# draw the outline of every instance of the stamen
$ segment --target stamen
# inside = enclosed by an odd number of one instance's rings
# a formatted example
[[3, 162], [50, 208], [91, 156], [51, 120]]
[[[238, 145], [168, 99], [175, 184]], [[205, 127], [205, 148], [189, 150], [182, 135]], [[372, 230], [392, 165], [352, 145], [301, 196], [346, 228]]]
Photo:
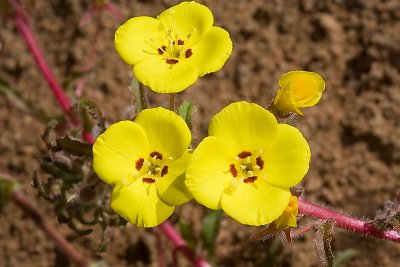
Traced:
[[155, 157], [157, 159], [162, 160], [163, 157], [161, 153], [156, 151], [150, 153], [150, 157], [154, 158]]
[[187, 49], [185, 53], [185, 58], [188, 58], [192, 56], [192, 54], [193, 54], [191, 49]]
[[148, 184], [155, 183], [155, 179], [149, 178], [142, 178], [142, 181], [145, 183], [150, 183]]
[[170, 65], [173, 65], [178, 63], [180, 61], [176, 59], [166, 59], [166, 63]]
[[164, 53], [166, 49], [166, 47], [164, 44], [162, 47], [157, 49], [159, 55], [165, 54]]
[[144, 160], [145, 159], [141, 158], [140, 159], [136, 161], [135, 167], [139, 172], [143, 166]]
[[244, 151], [238, 154], [239, 159], [240, 158], [243, 159], [247, 157], [249, 157], [253, 154], [250, 152]]
[[256, 179], [257, 181], [257, 176], [253, 176], [251, 177], [245, 178], [243, 182], [246, 183], [254, 183], [255, 181]]
[[178, 45], [184, 45], [184, 41], [180, 39], [178, 39]]
[[161, 167], [157, 167], [153, 170], [155, 170], [155, 172], [159, 172], [163, 169], [159, 168]]
[[168, 165], [164, 166], [161, 172], [161, 177], [165, 176], [168, 172], [168, 166], [166, 166]]
[[249, 171], [251, 170], [247, 171], [247, 173], [246, 174], [250, 176], [254, 176], [254, 175], [253, 171]]
[[256, 163], [258, 167], [259, 165], [260, 170], [262, 170], [264, 166], [264, 162], [260, 156], [259, 155], [256, 159]]
[[237, 177], [237, 170], [234, 164], [231, 164], [229, 167], [229, 171], [233, 177]]

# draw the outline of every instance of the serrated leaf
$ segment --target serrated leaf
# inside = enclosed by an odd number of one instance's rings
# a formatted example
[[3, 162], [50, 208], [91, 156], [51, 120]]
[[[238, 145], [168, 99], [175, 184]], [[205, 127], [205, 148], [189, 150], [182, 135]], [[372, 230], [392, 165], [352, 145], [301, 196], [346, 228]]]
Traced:
[[56, 142], [58, 146], [59, 146], [65, 151], [72, 155], [77, 156], [92, 156], [92, 144], [85, 143], [79, 142], [81, 141], [71, 139], [69, 136], [64, 136], [64, 137], [56, 139]]
[[354, 249], [348, 249], [346, 250], [338, 253], [338, 254], [335, 261], [334, 260], [333, 267], [338, 267], [345, 266], [343, 265], [352, 259], [352, 258], [358, 254], [358, 251]]
[[149, 107], [148, 106], [148, 105], [145, 93], [145, 89], [143, 85], [134, 77], [133, 77], [131, 82], [131, 86], [129, 88], [133, 95], [133, 104], [135, 108], [136, 113], [138, 113], [143, 110]]
[[91, 132], [93, 127], [90, 118], [92, 118], [96, 123], [99, 128], [103, 131], [106, 129], [104, 116], [103, 115], [100, 108], [98, 106], [95, 102], [89, 99], [83, 98], [81, 98], [79, 102], [79, 107], [81, 120], [82, 120], [83, 127], [87, 132]]
[[184, 119], [190, 130], [192, 130], [192, 117], [194, 110], [195, 106], [193, 102], [185, 100], [178, 108], [177, 111], [178, 115], [182, 117]]

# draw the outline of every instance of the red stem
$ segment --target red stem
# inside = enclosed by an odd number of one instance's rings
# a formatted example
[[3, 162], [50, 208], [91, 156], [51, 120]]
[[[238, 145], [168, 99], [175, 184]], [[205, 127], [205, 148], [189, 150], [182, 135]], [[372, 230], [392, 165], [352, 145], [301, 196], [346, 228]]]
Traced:
[[90, 265], [81, 254], [49, 223], [47, 219], [43, 215], [39, 213], [37, 209], [32, 205], [30, 200], [20, 191], [14, 191], [12, 195], [12, 199], [14, 203], [23, 209], [25, 213], [31, 217], [35, 224], [41, 228], [57, 245], [65, 254], [72, 263], [79, 267], [86, 267]]
[[163, 222], [165, 223], [160, 224], [157, 228], [172, 242], [175, 247], [176, 252], [177, 251], [182, 251], [183, 254], [194, 266], [199, 267], [209, 267], [210, 265], [208, 262], [201, 258], [196, 258], [193, 252], [188, 248], [186, 243], [179, 234], [174, 228], [168, 221]]
[[29, 49], [37, 65], [52, 91], [57, 100], [65, 113], [69, 115], [71, 110], [71, 106], [68, 99], [65, 95], [62, 88], [58, 83], [54, 76], [45, 59], [38, 45], [32, 32], [22, 14], [16, 10], [13, 20], [16, 27], [21, 34]]
[[394, 230], [379, 230], [373, 225], [365, 221], [349, 216], [309, 202], [303, 199], [299, 199], [298, 203], [299, 207], [299, 212], [303, 214], [322, 219], [332, 219], [338, 227], [371, 236], [381, 239], [389, 240], [395, 242], [400, 242], [400, 233]]

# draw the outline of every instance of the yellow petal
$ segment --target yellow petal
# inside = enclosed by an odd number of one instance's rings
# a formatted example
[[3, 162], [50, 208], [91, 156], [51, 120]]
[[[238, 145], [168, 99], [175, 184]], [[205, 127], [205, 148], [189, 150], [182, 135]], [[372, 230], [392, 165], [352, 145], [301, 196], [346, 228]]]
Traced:
[[219, 27], [212, 27], [211, 29], [204, 37], [196, 46], [191, 47], [192, 51], [192, 56], [187, 60], [198, 68], [200, 77], [208, 73], [214, 72], [220, 70], [228, 59], [232, 52], [232, 42], [227, 31]]
[[184, 153], [188, 147], [191, 141], [191, 133], [185, 121], [178, 115], [171, 111], [161, 107], [156, 108], [146, 109], [139, 113], [135, 119], [135, 122], [145, 131], [149, 141], [149, 149], [150, 153], [156, 151], [161, 153], [164, 159], [171, 157], [174, 159], [180, 158]]
[[131, 178], [137, 171], [135, 168], [135, 162], [140, 158], [147, 157], [149, 153], [149, 146], [147, 136], [141, 127], [137, 124], [131, 121], [122, 121], [112, 125], [103, 133], [97, 138], [93, 148], [93, 168], [97, 175], [105, 182], [109, 184], [115, 184], [122, 179]]
[[197, 202], [211, 209], [221, 209], [220, 198], [224, 190], [229, 187], [233, 177], [229, 171], [233, 158], [236, 156], [234, 151], [231, 146], [226, 143], [223, 139], [217, 137], [209, 136], [204, 139], [198, 146], [193, 153], [186, 175], [186, 185], [192, 193]]
[[202, 37], [205, 34], [210, 30], [212, 26], [214, 21], [213, 16], [209, 8], [193, 1], [191, 2], [183, 2], [166, 10], [160, 14], [157, 18], [165, 27], [165, 28], [171, 32], [172, 37], [176, 37], [176, 36], [184, 42], [186, 46], [191, 46], [197, 43]]
[[154, 227], [165, 221], [174, 211], [174, 207], [166, 204], [158, 197], [156, 190], [155, 184], [144, 183], [140, 178], [126, 186], [115, 186], [112, 193], [111, 208], [122, 217], [131, 223], [136, 225], [139, 227]]
[[277, 136], [272, 145], [263, 152], [263, 158], [265, 162], [264, 169], [266, 176], [268, 182], [277, 187], [286, 188], [292, 187], [299, 183], [308, 171], [310, 158], [311, 154], [309, 146], [307, 142], [299, 130], [292, 126], [284, 124], [280, 124]]
[[133, 71], [136, 78], [141, 82], [152, 90], [159, 93], [177, 93], [184, 90], [195, 82], [198, 77], [198, 71], [196, 67], [189, 63], [187, 59], [178, 59], [176, 64], [169, 64], [165, 61], [170, 60], [160, 57], [154, 57], [141, 61], [133, 67]]
[[222, 209], [230, 216], [239, 222], [243, 224], [258, 226], [270, 223], [280, 216], [288, 205], [290, 197], [290, 193], [288, 189], [280, 189], [269, 184], [262, 179], [258, 179], [253, 183], [247, 183], [249, 184], [241, 183], [234, 191], [226, 190], [222, 196], [221, 201]]
[[269, 145], [275, 137], [278, 129], [278, 125], [275, 117], [268, 111], [256, 104], [242, 101], [233, 103], [223, 109], [212, 118], [209, 127], [209, 135], [220, 137], [234, 144], [236, 144], [239, 150], [236, 153], [243, 151], [258, 151], [259, 149]]
[[170, 164], [167, 164], [168, 168], [168, 173], [164, 176], [158, 179], [157, 188], [157, 192], [160, 198], [167, 204], [177, 206], [185, 203], [192, 199], [193, 197], [189, 190], [185, 185], [186, 171], [188, 165], [191, 157], [191, 153], [185, 151], [185, 154], [180, 158], [171, 162]]
[[114, 44], [119, 55], [127, 64], [133, 65], [144, 59], [153, 57], [156, 55], [161, 58], [158, 54], [157, 50], [165, 44], [164, 35], [165, 30], [158, 20], [150, 17], [141, 16], [129, 19], [128, 21], [119, 27], [115, 34]]

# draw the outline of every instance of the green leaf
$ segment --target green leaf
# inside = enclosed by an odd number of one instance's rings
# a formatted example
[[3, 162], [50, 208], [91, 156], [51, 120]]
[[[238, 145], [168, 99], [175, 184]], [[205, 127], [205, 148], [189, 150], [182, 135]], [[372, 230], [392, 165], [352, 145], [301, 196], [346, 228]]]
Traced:
[[194, 234], [193, 223], [189, 223], [182, 220], [179, 220], [179, 227], [182, 238], [185, 240], [190, 248], [195, 248], [197, 244], [197, 240]]
[[333, 264], [333, 267], [339, 267], [344, 266], [345, 263], [349, 261], [355, 256], [358, 254], [358, 251], [354, 249], [347, 249], [347, 250], [339, 252], [337, 257]]
[[188, 126], [191, 131], [192, 129], [192, 116], [194, 112], [195, 108], [195, 104], [192, 102], [186, 100], [178, 107], [177, 111], [178, 115], [182, 117], [184, 119]]
[[80, 142], [81, 141], [71, 139], [69, 136], [64, 136], [64, 137], [56, 139], [57, 144], [63, 151], [67, 152], [72, 155], [77, 156], [87, 156], [91, 157], [93, 152], [92, 151], [93, 144], [84, 143]]
[[201, 231], [201, 236], [202, 240], [208, 249], [209, 248], [213, 248], [214, 246], [215, 240], [218, 234], [220, 225], [220, 221], [223, 213], [221, 210], [210, 210], [206, 216], [203, 220], [203, 225]]

